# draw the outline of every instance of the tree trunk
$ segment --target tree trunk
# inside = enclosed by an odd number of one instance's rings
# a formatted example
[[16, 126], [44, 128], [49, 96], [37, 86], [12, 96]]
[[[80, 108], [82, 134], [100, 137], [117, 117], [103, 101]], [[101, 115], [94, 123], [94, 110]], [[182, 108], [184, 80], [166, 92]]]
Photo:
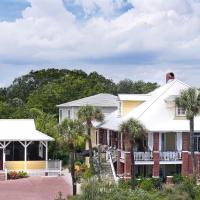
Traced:
[[94, 172], [93, 157], [92, 147], [91, 134], [91, 130], [89, 127], [87, 130], [88, 138], [89, 152], [89, 160], [90, 168], [92, 172], [93, 174]]
[[191, 119], [190, 120], [190, 148], [191, 154], [192, 168], [192, 172], [195, 177], [196, 175], [196, 165], [194, 153], [194, 118], [193, 118]]
[[133, 191], [135, 188], [135, 172], [134, 168], [135, 164], [134, 155], [134, 150], [133, 146], [134, 148], [134, 144], [135, 143], [131, 142], [131, 187]]
[[75, 167], [74, 160], [75, 152], [74, 148], [72, 148], [70, 154], [70, 168], [72, 180], [73, 194], [75, 196], [77, 192], [76, 189], [76, 182], [75, 171]]

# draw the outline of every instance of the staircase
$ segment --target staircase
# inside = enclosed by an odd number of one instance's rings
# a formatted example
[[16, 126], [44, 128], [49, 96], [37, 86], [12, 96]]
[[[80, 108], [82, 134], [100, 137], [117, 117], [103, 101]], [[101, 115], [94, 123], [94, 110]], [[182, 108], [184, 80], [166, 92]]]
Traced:
[[[116, 159], [116, 157], [115, 155], [111, 149], [107, 149], [102, 151], [102, 148], [100, 152], [100, 150], [94, 154], [94, 166], [97, 173], [98, 174], [100, 173], [101, 178], [105, 178], [113, 181], [117, 181], [117, 179], [113, 163]], [[100, 153], [100, 157], [98, 154], [99, 151]]]

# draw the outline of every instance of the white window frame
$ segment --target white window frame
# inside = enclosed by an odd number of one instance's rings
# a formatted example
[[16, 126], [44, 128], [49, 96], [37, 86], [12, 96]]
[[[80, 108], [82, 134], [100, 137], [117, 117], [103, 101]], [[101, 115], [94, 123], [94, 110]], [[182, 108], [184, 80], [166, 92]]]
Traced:
[[63, 111], [61, 108], [59, 111], [59, 117], [60, 121], [62, 121]]
[[67, 118], [70, 119], [71, 119], [71, 110], [69, 109], [67, 109]]
[[176, 106], [176, 116], [180, 117], [178, 116], [182, 117], [185, 117], [186, 115], [186, 110], [183, 108], [179, 106]]
[[[194, 146], [195, 144], [194, 149], [195, 152], [200, 152], [200, 146], [199, 148], [200, 144], [199, 146], [200, 140], [200, 133], [195, 133], [194, 136]], [[196, 145], [195, 143], [195, 138], [196, 140]], [[195, 147], [196, 146], [196, 149]]]

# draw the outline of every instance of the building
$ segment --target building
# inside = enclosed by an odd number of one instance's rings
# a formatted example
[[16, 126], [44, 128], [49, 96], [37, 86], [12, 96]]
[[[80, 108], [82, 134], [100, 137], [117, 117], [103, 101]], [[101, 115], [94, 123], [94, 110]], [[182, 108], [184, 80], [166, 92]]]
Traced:
[[[56, 106], [59, 108], [59, 123], [63, 121], [65, 119], [77, 119], [77, 113], [81, 106], [85, 106], [88, 105], [96, 107], [100, 109], [104, 115], [105, 117], [112, 113], [113, 112], [118, 109], [118, 105], [119, 105], [117, 96], [105, 93], [102, 93], [95, 95], [84, 98], [77, 100], [65, 103]], [[94, 126], [91, 131], [92, 141], [93, 147], [97, 145], [98, 143], [98, 139], [97, 134], [96, 127], [99, 123], [93, 121], [93, 126]]]
[[[147, 94], [135, 95], [136, 94], [126, 95], [120, 95], [118, 96], [120, 103], [119, 109], [106, 117], [104, 123], [98, 127], [98, 144], [107, 145], [117, 150], [117, 162], [112, 163], [115, 168], [117, 175], [126, 178], [130, 178], [131, 174], [130, 143], [126, 136], [119, 132], [119, 127], [121, 123], [131, 118], [139, 120], [146, 128], [146, 136], [138, 140], [135, 149], [135, 170], [137, 176], [164, 177], [178, 173], [184, 175], [188, 175], [192, 173], [191, 160], [191, 155], [189, 149], [189, 121], [186, 119], [185, 110], [175, 105], [175, 100], [182, 90], [188, 89], [190, 86], [176, 79], [175, 78], [173, 72], [166, 75], [166, 84]], [[195, 155], [197, 166], [197, 171], [200, 175], [200, 117], [195, 117], [195, 128], [194, 126], [195, 134], [194, 143]]]
[[37, 173], [41, 173], [37, 175], [43, 175], [52, 169], [57, 170], [55, 169], [61, 170], [61, 161], [48, 161], [48, 142], [53, 141], [54, 139], [37, 130], [36, 131], [34, 120], [30, 119], [0, 119], [0, 128], [1, 132], [0, 137], [0, 170], [5, 172], [6, 171], [26, 171], [30, 175], [37, 172]]

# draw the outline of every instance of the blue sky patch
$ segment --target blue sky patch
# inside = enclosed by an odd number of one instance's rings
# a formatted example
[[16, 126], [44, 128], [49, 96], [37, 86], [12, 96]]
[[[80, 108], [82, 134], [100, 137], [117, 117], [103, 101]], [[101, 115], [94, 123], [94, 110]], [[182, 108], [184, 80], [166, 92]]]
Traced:
[[21, 18], [22, 16], [21, 14], [24, 9], [30, 6], [30, 4], [25, 0], [0, 0], [0, 21], [14, 21], [18, 18]]

